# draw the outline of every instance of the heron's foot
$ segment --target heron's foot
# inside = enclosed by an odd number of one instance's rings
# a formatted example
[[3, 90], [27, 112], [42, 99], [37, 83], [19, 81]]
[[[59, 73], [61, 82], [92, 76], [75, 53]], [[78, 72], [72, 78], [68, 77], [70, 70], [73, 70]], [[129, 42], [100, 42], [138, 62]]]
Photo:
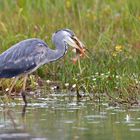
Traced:
[[22, 98], [26, 106], [27, 106], [26, 93], [26, 92], [22, 90], [21, 93]]

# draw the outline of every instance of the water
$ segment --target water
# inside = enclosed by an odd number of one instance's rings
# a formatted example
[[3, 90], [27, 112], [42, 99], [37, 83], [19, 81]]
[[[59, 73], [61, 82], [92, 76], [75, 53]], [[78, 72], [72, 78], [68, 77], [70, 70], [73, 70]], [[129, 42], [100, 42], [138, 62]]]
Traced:
[[75, 97], [69, 97], [64, 94], [62, 95], [57, 94], [57, 96], [52, 94], [47, 98], [38, 98], [34, 103], [30, 103], [25, 109], [21, 103], [14, 104], [14, 103], [6, 106], [3, 104], [0, 105], [0, 140], [140, 140], [140, 107], [133, 107], [129, 109], [126, 109], [118, 107], [112, 107], [108, 105], [109, 104], [104, 102], [102, 103], [96, 103], [92, 101], [86, 99], [78, 101]]

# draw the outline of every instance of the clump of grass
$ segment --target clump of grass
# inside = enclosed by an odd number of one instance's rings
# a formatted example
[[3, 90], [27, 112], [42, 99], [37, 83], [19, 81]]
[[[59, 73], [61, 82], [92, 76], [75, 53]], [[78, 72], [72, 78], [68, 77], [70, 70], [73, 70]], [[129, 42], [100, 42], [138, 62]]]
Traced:
[[[61, 81], [64, 86], [66, 82], [71, 86], [75, 84], [78, 85], [79, 90], [82, 89], [88, 93], [94, 92], [95, 93], [108, 93], [115, 98], [128, 100], [134, 97], [138, 97], [139, 80], [140, 68], [140, 57], [139, 55], [140, 41], [139, 37], [140, 33], [140, 11], [139, 13], [140, 4], [139, 0], [135, 0], [135, 3], [130, 0], [117, 1], [119, 2], [104, 0], [106, 1], [98, 0], [81, 1], [69, 0], [29, 0], [17, 0], [13, 1], [9, 0], [4, 1], [0, 0], [0, 47], [0, 52], [4, 51], [14, 44], [24, 39], [35, 37], [45, 40], [51, 48], [51, 34], [58, 29], [63, 28], [68, 28], [72, 29], [83, 42], [90, 51], [90, 59], [86, 58], [81, 60], [80, 64], [73, 65], [70, 59], [72, 54], [70, 52], [61, 60], [43, 67], [38, 70], [35, 74], [41, 77], [45, 80], [57, 81]], [[5, 84], [1, 83], [1, 88], [5, 87]]]

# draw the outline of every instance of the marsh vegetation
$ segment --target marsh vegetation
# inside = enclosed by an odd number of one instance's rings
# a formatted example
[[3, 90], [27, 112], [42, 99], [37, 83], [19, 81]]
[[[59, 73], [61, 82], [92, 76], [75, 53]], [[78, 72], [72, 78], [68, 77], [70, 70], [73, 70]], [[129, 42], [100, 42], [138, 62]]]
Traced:
[[[32, 90], [38, 89], [41, 85], [46, 90], [50, 89], [50, 84], [59, 86], [62, 89], [68, 90], [77, 87], [73, 90], [88, 94], [94, 93], [94, 96], [98, 98], [105, 94], [109, 100], [115, 100], [115, 102], [123, 103], [138, 104], [139, 102], [140, 78], [140, 54], [139, 56], [140, 48], [140, 10], [140, 4], [139, 0], [132, 1], [130, 0], [120, 0], [116, 1], [106, 0], [91, 0], [87, 1], [75, 0], [30, 0], [0, 0], [0, 52], [4, 51], [19, 41], [29, 38], [40, 38], [45, 41], [50, 47], [54, 48], [51, 42], [52, 33], [61, 28], [69, 28], [73, 30], [84, 43], [88, 49], [90, 58], [81, 59], [77, 64], [73, 65], [71, 60], [72, 52], [68, 51], [67, 55], [62, 59], [54, 63], [49, 64], [38, 69], [28, 80], [29, 83], [27, 89]], [[5, 92], [8, 87], [11, 80], [0, 79], [0, 89]], [[13, 91], [18, 92], [21, 86], [21, 81], [19, 81]]]

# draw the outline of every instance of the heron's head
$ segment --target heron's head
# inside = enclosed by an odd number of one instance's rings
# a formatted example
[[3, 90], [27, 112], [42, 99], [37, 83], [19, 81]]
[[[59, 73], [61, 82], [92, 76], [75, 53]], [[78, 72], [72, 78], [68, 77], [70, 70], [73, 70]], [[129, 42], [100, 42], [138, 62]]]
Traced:
[[[63, 40], [66, 44], [74, 48], [72, 49], [75, 49], [77, 57], [76, 55], [76, 57], [74, 61], [78, 60], [76, 58], [79, 58], [77, 56], [87, 56], [85, 53], [85, 49], [86, 51], [84, 44], [78, 39], [74, 33], [74, 32], [69, 29], [61, 29], [63, 30], [59, 30], [54, 33], [53, 37], [53, 39], [55, 34], [58, 38], [59, 36], [59, 39]], [[58, 39], [57, 40], [58, 42]]]

